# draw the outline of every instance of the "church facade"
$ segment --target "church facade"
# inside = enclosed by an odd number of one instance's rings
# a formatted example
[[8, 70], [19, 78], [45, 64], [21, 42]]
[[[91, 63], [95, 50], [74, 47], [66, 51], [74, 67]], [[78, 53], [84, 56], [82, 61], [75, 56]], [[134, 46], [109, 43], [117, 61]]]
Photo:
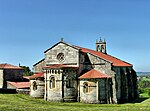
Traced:
[[[132, 64], [128, 63], [110, 55], [106, 51], [106, 42], [101, 40], [96, 42], [96, 50], [93, 50], [72, 45], [67, 43], [62, 40], [44, 52], [45, 58], [35, 64], [33, 69], [36, 73], [43, 72], [43, 80], [45, 85], [43, 85], [45, 90], [43, 94], [44, 99], [48, 101], [77, 101], [87, 103], [117, 103], [129, 101], [134, 99], [138, 97], [137, 84], [137, 77]], [[31, 92], [33, 97], [33, 88], [34, 88], [31, 83]], [[34, 84], [35, 87], [35, 81]]]

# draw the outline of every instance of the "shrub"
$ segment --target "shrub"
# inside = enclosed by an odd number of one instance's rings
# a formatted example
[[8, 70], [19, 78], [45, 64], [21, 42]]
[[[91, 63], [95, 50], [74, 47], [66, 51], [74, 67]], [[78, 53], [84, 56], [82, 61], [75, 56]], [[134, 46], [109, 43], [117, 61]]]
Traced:
[[148, 95], [150, 98], [150, 88], [148, 91]]
[[142, 88], [138, 88], [139, 94], [144, 93], [144, 89]]

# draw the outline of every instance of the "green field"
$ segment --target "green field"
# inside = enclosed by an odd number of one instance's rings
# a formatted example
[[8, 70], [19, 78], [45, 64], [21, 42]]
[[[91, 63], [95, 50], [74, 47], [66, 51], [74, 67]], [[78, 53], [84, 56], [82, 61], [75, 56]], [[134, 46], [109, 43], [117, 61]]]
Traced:
[[145, 78], [142, 80], [146, 81], [150, 81], [150, 78]]
[[42, 99], [36, 99], [32, 98], [27, 95], [19, 94], [0, 94], [0, 111], [101, 111], [99, 110], [108, 111], [138, 111], [136, 110], [150, 111], [150, 98], [148, 99], [139, 99], [139, 103], [135, 103], [117, 104], [87, 104], [75, 102], [73, 103], [64, 103], [48, 102]]

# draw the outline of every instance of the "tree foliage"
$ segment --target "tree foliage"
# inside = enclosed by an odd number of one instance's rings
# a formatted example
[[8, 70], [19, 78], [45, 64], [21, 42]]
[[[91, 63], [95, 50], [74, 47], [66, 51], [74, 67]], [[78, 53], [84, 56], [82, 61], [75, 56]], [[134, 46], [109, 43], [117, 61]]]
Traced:
[[33, 73], [28, 66], [21, 66], [19, 67], [23, 68], [23, 76], [31, 76]]
[[141, 80], [143, 81], [139, 81], [139, 87], [142, 88], [150, 88], [150, 81]]
[[145, 93], [147, 93], [150, 98], [150, 83], [149, 78], [145, 78], [147, 79], [141, 79], [138, 83], [138, 90], [140, 94]]

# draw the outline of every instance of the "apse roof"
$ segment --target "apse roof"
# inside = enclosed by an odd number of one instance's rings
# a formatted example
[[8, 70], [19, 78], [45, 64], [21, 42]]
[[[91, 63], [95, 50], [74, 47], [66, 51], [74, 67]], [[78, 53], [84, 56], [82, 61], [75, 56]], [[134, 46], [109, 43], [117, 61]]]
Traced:
[[109, 76], [106, 74], [104, 74], [94, 69], [91, 70], [85, 73], [81, 76], [80, 75], [79, 79], [90, 79], [95, 78], [93, 79], [100, 78], [111, 78], [111, 76]]

